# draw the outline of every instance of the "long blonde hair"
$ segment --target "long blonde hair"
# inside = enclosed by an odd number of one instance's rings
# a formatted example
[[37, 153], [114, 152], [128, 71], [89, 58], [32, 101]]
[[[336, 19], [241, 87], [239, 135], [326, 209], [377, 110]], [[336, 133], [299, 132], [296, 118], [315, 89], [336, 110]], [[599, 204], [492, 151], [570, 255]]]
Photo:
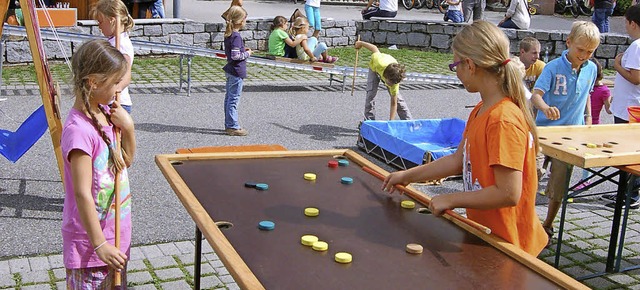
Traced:
[[[99, 0], [92, 8], [90, 14], [93, 19], [97, 19], [99, 15], [109, 18], [114, 18], [118, 17], [120, 21], [124, 28], [124, 31], [130, 31], [134, 27], [134, 23], [133, 19], [129, 14], [126, 6], [123, 1], [119, 0]], [[115, 24], [111, 24], [111, 28], [115, 31]]]
[[[95, 39], [82, 44], [72, 56], [73, 87], [73, 91], [76, 98], [81, 98], [83, 102], [84, 108], [91, 117], [92, 124], [108, 147], [110, 152], [109, 157], [112, 167], [119, 171], [124, 169], [125, 165], [121, 158], [116, 158], [115, 151], [114, 141], [109, 138], [103, 130], [96, 117], [90, 108], [90, 100], [92, 97], [92, 86], [89, 79], [94, 78], [97, 83], [104, 83], [116, 79], [122, 78], [127, 70], [128, 64], [122, 53], [103, 39]], [[109, 114], [107, 114], [103, 107], [99, 106], [102, 113], [109, 119]], [[122, 151], [125, 160], [129, 159], [126, 152]]]
[[305, 26], [309, 26], [309, 22], [307, 18], [302, 16], [300, 16], [296, 18], [290, 30], [290, 34], [295, 35], [297, 35], [299, 30], [305, 27]]
[[240, 6], [232, 6], [227, 10], [228, 14], [227, 15], [228, 19], [226, 21], [226, 27], [224, 37], [230, 37], [234, 30], [242, 28], [243, 22], [246, 18], [247, 14], [246, 10]]
[[471, 59], [478, 67], [482, 68], [488, 72], [496, 74], [502, 94], [509, 97], [521, 110], [533, 136], [536, 150], [539, 149], [537, 129], [532, 114], [525, 96], [525, 87], [523, 83], [524, 71], [524, 66], [520, 61], [518, 57], [510, 57], [509, 41], [504, 32], [491, 23], [484, 21], [474, 21], [472, 25], [467, 26], [457, 34], [453, 41], [452, 47], [453, 51], [463, 58]]

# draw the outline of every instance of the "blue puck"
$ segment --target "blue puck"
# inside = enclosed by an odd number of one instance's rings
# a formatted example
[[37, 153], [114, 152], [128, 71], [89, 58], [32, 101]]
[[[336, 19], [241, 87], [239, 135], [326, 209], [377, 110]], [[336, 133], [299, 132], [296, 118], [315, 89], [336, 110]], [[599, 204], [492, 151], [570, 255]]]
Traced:
[[350, 177], [342, 177], [341, 179], [341, 183], [344, 184], [351, 184], [353, 183], [353, 179]]
[[349, 161], [344, 159], [342, 159], [338, 161], [340, 167], [341, 166], [347, 166], [349, 165]]
[[274, 229], [275, 227], [275, 223], [271, 221], [264, 220], [264, 221], [259, 222], [258, 227], [261, 230], [269, 231]]
[[264, 183], [257, 183], [255, 186], [256, 189], [261, 190], [267, 190], [269, 188], [268, 184]]

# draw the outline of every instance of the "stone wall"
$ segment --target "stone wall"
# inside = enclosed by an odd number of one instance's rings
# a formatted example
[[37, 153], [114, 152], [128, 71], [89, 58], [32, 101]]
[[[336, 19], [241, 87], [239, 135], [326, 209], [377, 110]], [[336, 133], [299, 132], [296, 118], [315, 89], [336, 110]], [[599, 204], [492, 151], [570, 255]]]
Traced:
[[[360, 21], [356, 23], [357, 30], [363, 40], [379, 45], [391, 45], [395, 44], [402, 47], [406, 46], [442, 52], [451, 52], [450, 47], [453, 38], [466, 24], [457, 24], [442, 22], [387, 20], [376, 20], [370, 21]], [[566, 48], [566, 41], [569, 31], [527, 30], [502, 29], [510, 40], [510, 46], [512, 54], [519, 54], [519, 41], [528, 36], [534, 37], [541, 42], [541, 59], [551, 60], [558, 57]], [[613, 68], [614, 59], [617, 54], [625, 51], [632, 41], [625, 35], [609, 33], [601, 35], [601, 44], [593, 55], [600, 60], [602, 65], [609, 68]]]
[[[456, 24], [440, 22], [412, 21], [394, 19], [388, 20], [376, 19], [369, 21], [341, 20], [323, 19], [321, 38], [330, 47], [341, 47], [354, 45], [356, 35], [360, 33], [361, 39], [382, 46], [395, 45], [442, 52], [450, 52], [451, 39], [467, 24]], [[137, 40], [222, 49], [224, 34], [224, 23], [201, 23], [178, 19], [151, 19], [137, 21], [130, 38]], [[528, 36], [536, 37], [542, 44], [541, 59], [552, 59], [558, 57], [566, 47], [565, 43], [568, 31], [521, 30], [505, 29], [505, 32], [510, 39], [512, 52], [517, 54], [519, 41]], [[246, 46], [254, 50], [267, 50], [267, 42], [272, 18], [250, 18], [241, 33]], [[600, 46], [594, 55], [601, 60], [603, 65], [612, 68], [615, 56], [626, 49], [632, 43], [626, 35], [603, 34]], [[3, 36], [3, 62], [12, 64], [30, 62], [31, 57], [27, 41], [23, 37]], [[63, 59], [63, 51], [68, 55], [79, 43], [63, 42], [61, 48], [56, 42], [47, 40], [44, 44], [47, 55], [50, 59]], [[101, 36], [95, 21], [81, 21], [78, 27], [59, 29], [65, 31]], [[136, 55], [162, 54], [160, 52], [137, 49]]]

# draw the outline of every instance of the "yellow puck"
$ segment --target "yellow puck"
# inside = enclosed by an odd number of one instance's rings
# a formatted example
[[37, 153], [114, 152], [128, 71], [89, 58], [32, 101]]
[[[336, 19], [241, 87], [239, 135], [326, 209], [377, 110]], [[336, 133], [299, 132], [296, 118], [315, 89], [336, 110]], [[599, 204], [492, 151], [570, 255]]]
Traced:
[[304, 179], [310, 181], [315, 181], [316, 179], [316, 174], [312, 173], [305, 173], [304, 175]]
[[403, 200], [401, 203], [401, 207], [407, 209], [411, 209], [415, 208], [415, 202], [414, 202], [410, 200]]
[[310, 217], [314, 217], [319, 215], [319, 208], [309, 207], [304, 209], [304, 213], [305, 215]]
[[305, 235], [301, 237], [301, 243], [306, 246], [312, 246], [314, 243], [318, 241], [318, 237], [317, 237], [313, 235]]
[[423, 246], [422, 246], [419, 244], [411, 243], [406, 245], [406, 252], [413, 254], [419, 254], [423, 252]]
[[597, 148], [597, 145], [592, 143], [588, 143], [587, 142], [586, 147], [591, 148]]
[[346, 252], [339, 252], [335, 254], [335, 261], [339, 263], [343, 263], [344, 264], [353, 262], [352, 261], [352, 255]]
[[326, 242], [322, 241], [318, 241], [314, 243], [313, 242], [312, 248], [313, 250], [320, 251], [324, 251], [328, 250], [328, 244]]

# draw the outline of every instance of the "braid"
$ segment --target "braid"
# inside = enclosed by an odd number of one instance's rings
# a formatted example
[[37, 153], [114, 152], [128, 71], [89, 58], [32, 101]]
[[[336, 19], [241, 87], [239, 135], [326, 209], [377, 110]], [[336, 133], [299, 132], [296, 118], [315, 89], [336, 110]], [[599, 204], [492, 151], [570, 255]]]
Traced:
[[[116, 155], [116, 147], [115, 145], [113, 146], [109, 146], [109, 149], [112, 156], [114, 156], [114, 159], [113, 159], [115, 167], [119, 173], [120, 172], [126, 167], [126, 165], [122, 158], [118, 157], [121, 155]], [[111, 115], [107, 113], [103, 106], [98, 106], [98, 107], [103, 114], [107, 119], [110, 124], [115, 128], [115, 126], [111, 121]], [[122, 153], [125, 151], [121, 148], [120, 153]]]
[[[91, 94], [91, 90], [87, 91], [86, 87], [83, 87], [83, 91], [82, 95], [83, 103], [85, 107], [90, 116], [94, 127], [100, 135], [103, 140], [107, 145], [109, 149], [109, 158], [111, 162], [111, 168], [118, 172], [122, 171], [125, 167], [121, 159], [116, 157], [115, 146], [112, 145], [113, 143], [103, 130], [94, 114], [90, 110], [89, 98], [86, 96]], [[100, 109], [105, 116], [109, 119], [109, 117], [101, 106], [99, 106]]]

